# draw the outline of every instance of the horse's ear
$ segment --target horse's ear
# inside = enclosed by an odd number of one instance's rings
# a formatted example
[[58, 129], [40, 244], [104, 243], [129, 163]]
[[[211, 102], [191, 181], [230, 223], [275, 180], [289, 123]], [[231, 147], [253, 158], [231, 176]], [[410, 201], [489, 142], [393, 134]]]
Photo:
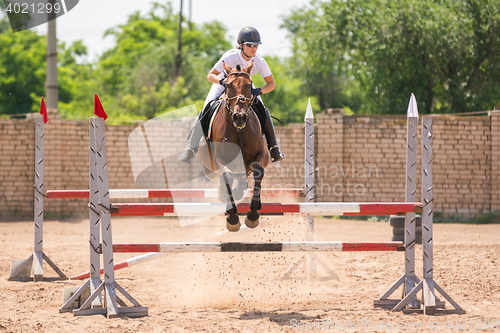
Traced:
[[250, 73], [250, 72], [253, 67], [253, 58], [251, 62], [249, 65], [246, 69], [246, 71], [249, 75]]
[[229, 74], [231, 70], [231, 69], [223, 60], [223, 67], [227, 74]]

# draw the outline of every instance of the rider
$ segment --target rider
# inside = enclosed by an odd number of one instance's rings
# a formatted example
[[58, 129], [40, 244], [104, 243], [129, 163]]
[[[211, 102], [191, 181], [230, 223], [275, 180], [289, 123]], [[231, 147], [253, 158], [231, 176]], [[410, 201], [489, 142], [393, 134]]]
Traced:
[[256, 53], [261, 40], [259, 32], [254, 27], [247, 27], [240, 30], [237, 41], [239, 45], [238, 48], [227, 51], [214, 66], [206, 77], [213, 84], [206, 98], [204, 106], [189, 136], [189, 144], [179, 155], [178, 159], [189, 164], [198, 150], [200, 140], [204, 132], [199, 130], [200, 126], [199, 123], [204, 115], [205, 109], [210, 107], [210, 102], [217, 99], [225, 90], [227, 73], [225, 73], [223, 66], [223, 62], [232, 68], [234, 68], [238, 65], [245, 69], [253, 59], [253, 67], [249, 75], [251, 76], [259, 71], [266, 83], [262, 88], [256, 88], [252, 87], [252, 95], [257, 97], [253, 109], [259, 113], [259, 118], [263, 124], [263, 131], [266, 137], [268, 147], [272, 161], [276, 162], [281, 160], [286, 157], [281, 148], [277, 145], [275, 132], [271, 116], [268, 109], [264, 107], [260, 95], [272, 91], [275, 87], [275, 82], [271, 72], [267, 63], [263, 57]]

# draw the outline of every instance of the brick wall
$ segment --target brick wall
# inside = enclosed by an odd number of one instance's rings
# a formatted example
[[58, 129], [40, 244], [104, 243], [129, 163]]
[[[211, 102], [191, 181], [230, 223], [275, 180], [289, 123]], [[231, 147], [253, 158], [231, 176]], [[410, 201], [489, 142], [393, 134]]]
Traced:
[[[328, 110], [316, 115], [315, 135], [316, 201], [358, 202], [381, 201], [404, 201], [405, 188], [406, 138], [406, 116], [344, 116], [341, 110]], [[459, 214], [470, 217], [500, 208], [500, 112], [492, 111], [489, 115], [480, 117], [436, 116], [433, 121], [434, 139], [434, 179], [435, 209], [448, 215]], [[139, 188], [136, 181], [143, 187], [166, 188], [165, 174], [169, 188], [217, 187], [217, 181], [205, 184], [195, 180], [200, 170], [198, 156], [191, 165], [177, 163], [176, 157], [185, 144], [192, 120], [177, 122], [151, 122], [127, 126], [106, 126], [109, 182], [111, 188]], [[32, 119], [20, 120], [0, 119], [0, 179], [3, 190], [0, 196], [0, 217], [11, 215], [29, 216], [33, 214], [34, 139], [34, 123]], [[89, 123], [63, 120], [53, 113], [45, 127], [45, 189], [87, 189], [89, 170]], [[276, 129], [280, 144], [288, 158], [267, 166], [264, 187], [304, 187], [304, 124], [291, 124]], [[87, 214], [87, 201], [83, 199], [67, 200], [45, 200], [45, 213], [48, 218], [69, 214]], [[169, 199], [128, 200], [129, 201], [165, 202]], [[417, 198], [421, 198], [420, 179], [417, 185]], [[418, 161], [422, 157], [419, 138]], [[421, 130], [420, 124], [418, 131], [420, 138]], [[417, 171], [421, 170], [419, 161]]]
[[491, 209], [500, 209], [500, 111], [494, 111], [490, 113], [491, 123], [491, 187], [490, 191], [491, 205]]
[[0, 218], [10, 215], [33, 215], [34, 189], [34, 167], [35, 153], [34, 149], [35, 133], [35, 123], [31, 120], [5, 119], [0, 119], [0, 182], [2, 189], [0, 193]]

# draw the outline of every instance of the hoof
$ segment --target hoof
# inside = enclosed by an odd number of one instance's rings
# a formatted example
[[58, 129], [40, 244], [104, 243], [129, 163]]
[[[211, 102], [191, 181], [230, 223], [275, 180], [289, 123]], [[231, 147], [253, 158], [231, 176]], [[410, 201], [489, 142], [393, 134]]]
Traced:
[[228, 231], [235, 232], [239, 231], [241, 225], [239, 221], [238, 220], [237, 224], [233, 224], [235, 225], [228, 223], [230, 222], [226, 222], [226, 226], [228, 230]]
[[260, 217], [259, 215], [256, 220], [253, 220], [253, 221], [248, 218], [248, 215], [245, 219], [245, 225], [249, 228], [255, 228], [259, 225], [259, 221]]
[[239, 221], [239, 216], [235, 214], [231, 214], [226, 217], [226, 226], [228, 230], [234, 232], [239, 230], [241, 225]]

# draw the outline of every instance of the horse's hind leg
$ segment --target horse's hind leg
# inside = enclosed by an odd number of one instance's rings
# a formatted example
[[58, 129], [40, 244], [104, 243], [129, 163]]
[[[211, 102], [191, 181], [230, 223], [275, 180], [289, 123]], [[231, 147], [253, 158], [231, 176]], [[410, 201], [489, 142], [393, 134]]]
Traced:
[[234, 200], [231, 188], [233, 181], [233, 176], [231, 172], [227, 169], [221, 173], [219, 191], [219, 199], [225, 198], [223, 202], [227, 203], [226, 204], [226, 226], [229, 231], [237, 231], [240, 229], [240, 225], [239, 218], [237, 214], [237, 207]]
[[250, 228], [256, 228], [259, 224], [259, 220], [260, 216], [258, 212], [262, 207], [261, 202], [260, 194], [261, 190], [261, 183], [264, 176], [264, 169], [260, 163], [256, 163], [253, 167], [254, 187], [253, 191], [253, 195], [250, 204], [250, 209], [246, 216], [245, 221], [246, 226]]

